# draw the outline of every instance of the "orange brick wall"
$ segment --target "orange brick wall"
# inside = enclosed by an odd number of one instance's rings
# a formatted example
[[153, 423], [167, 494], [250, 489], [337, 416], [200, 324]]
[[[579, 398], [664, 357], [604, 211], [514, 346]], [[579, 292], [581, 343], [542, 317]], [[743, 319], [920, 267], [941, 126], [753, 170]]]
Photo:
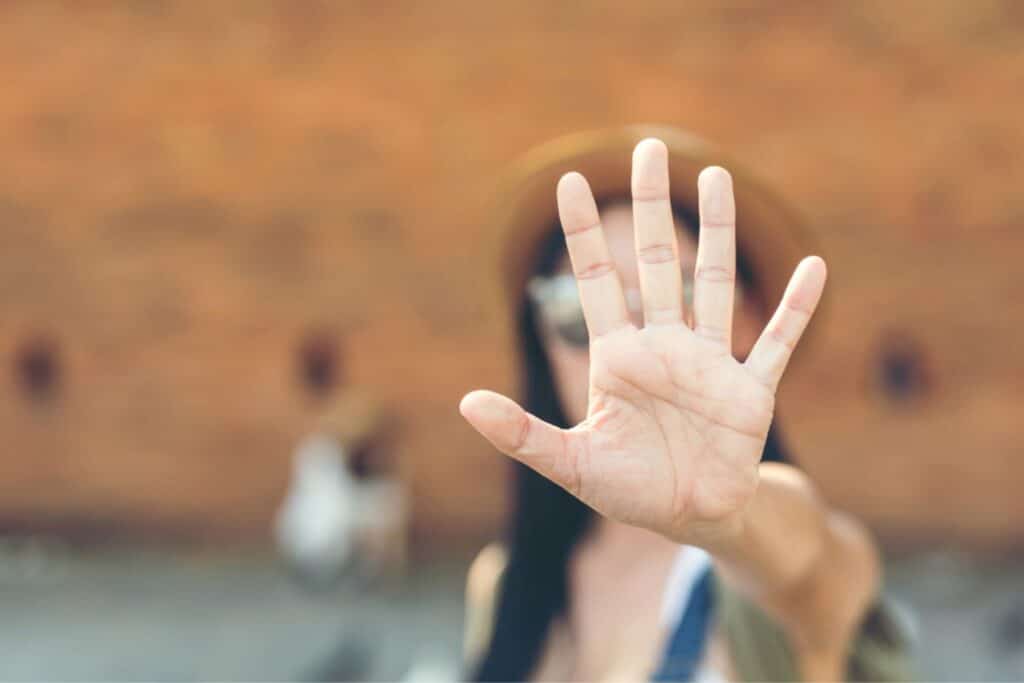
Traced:
[[[564, 132], [625, 122], [656, 121], [686, 126], [712, 139], [806, 209], [831, 265], [832, 305], [811, 361], [783, 388], [782, 417], [796, 453], [835, 501], [860, 513], [888, 535], [1004, 543], [1024, 541], [1024, 429], [1019, 418], [1024, 401], [1024, 126], [1024, 15], [1018, 2], [898, 2], [894, 3], [585, 3], [291, 3], [9, 3], [0, 8], [0, 416], [0, 524], [260, 539], [285, 485], [290, 448], [330, 403], [332, 386], [370, 387], [395, 418], [395, 458], [414, 489], [417, 536], [426, 544], [485, 537], [497, 529], [505, 502], [502, 463], [461, 423], [454, 408], [462, 391], [478, 385], [510, 389], [508, 332], [495, 273], [496, 253], [483, 208], [500, 168], [528, 147]], [[296, 369], [308, 344], [337, 348], [336, 384], [311, 392]]]

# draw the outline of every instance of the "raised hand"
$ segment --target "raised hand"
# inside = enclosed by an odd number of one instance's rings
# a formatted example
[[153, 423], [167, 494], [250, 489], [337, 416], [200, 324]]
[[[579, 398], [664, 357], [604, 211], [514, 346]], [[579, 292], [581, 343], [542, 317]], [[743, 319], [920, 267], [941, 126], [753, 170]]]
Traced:
[[530, 466], [606, 516], [648, 528], [683, 542], [729, 529], [754, 496], [759, 481], [758, 466], [773, 414], [775, 390], [790, 356], [818, 302], [827, 276], [823, 260], [808, 256], [796, 268], [779, 307], [743, 364], [731, 352], [735, 265], [735, 211], [731, 178], [723, 168], [705, 168], [698, 180], [701, 227], [694, 280], [693, 329], [684, 317], [681, 274], [673, 216], [670, 205], [666, 146], [651, 138], [640, 143], [634, 151], [632, 184], [635, 239], [645, 323], [641, 329], [631, 324], [618, 275], [610, 258], [593, 195], [584, 177], [574, 172], [561, 178], [557, 190], [559, 212], [590, 335], [590, 380], [588, 418], [566, 431], [528, 414], [509, 398], [487, 391], [475, 391], [465, 396], [459, 408], [467, 420], [501, 451]]

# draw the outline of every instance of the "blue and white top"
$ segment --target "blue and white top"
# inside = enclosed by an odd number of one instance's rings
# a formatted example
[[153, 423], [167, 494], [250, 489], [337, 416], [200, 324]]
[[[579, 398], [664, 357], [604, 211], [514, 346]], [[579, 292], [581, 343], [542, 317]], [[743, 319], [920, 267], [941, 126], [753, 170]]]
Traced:
[[697, 681], [703, 683], [723, 683], [726, 679], [720, 672], [708, 666], [706, 659], [706, 645], [712, 629], [714, 613], [714, 596], [711, 557], [704, 551], [696, 547], [685, 546], [680, 549], [670, 574], [662, 604], [662, 621], [670, 634], [660, 664], [652, 679], [656, 681]]

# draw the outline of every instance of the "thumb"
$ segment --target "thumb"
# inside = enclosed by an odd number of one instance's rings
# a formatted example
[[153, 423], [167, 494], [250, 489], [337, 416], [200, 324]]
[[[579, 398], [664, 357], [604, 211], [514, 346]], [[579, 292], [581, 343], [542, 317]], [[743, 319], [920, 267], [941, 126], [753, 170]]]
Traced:
[[571, 445], [575, 435], [568, 431], [560, 429], [528, 413], [512, 400], [495, 392], [479, 390], [468, 393], [460, 403], [459, 410], [466, 420], [501, 452], [518, 460], [572, 493], [579, 491], [579, 479], [574, 451]]

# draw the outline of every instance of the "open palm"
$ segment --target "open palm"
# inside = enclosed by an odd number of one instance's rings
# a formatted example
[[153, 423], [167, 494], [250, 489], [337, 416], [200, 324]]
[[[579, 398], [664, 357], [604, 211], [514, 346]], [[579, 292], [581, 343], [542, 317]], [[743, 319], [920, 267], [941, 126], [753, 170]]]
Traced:
[[825, 283], [825, 263], [818, 257], [805, 258], [796, 269], [780, 305], [744, 363], [737, 361], [730, 352], [735, 282], [735, 211], [730, 176], [720, 167], [705, 168], [698, 181], [701, 220], [691, 330], [684, 315], [680, 264], [669, 194], [666, 146], [653, 138], [637, 145], [633, 161], [633, 204], [636, 248], [645, 322], [641, 329], [630, 323], [619, 278], [605, 242], [595, 201], [584, 178], [575, 172], [562, 177], [557, 190], [559, 211], [590, 335], [590, 383], [588, 416], [582, 423], [565, 431], [531, 416], [509, 399], [488, 391], [471, 392], [459, 407], [468, 421], [501, 451], [527, 464], [603, 514], [681, 540], [728, 523], [742, 511], [757, 489], [759, 462], [773, 414], [775, 391], [790, 355], [813, 312]]

